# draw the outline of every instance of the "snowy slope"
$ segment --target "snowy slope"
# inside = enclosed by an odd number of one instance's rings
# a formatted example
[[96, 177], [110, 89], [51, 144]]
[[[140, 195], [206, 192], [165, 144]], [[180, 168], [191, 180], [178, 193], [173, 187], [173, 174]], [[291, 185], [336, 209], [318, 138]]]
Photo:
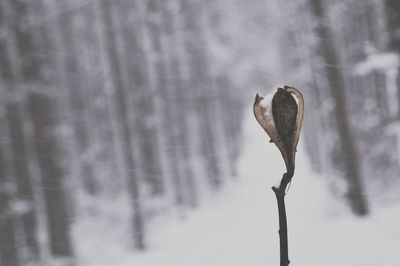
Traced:
[[[270, 187], [278, 183], [284, 170], [284, 164], [276, 147], [268, 142], [268, 138], [256, 122], [250, 110], [244, 125], [246, 143], [239, 165], [241, 177], [225, 188], [200, 208], [184, 220], [173, 219], [157, 224], [163, 224], [154, 230], [150, 250], [144, 253], [102, 258], [101, 253], [92, 264], [98, 266], [107, 265], [122, 266], [251, 266], [279, 265], [278, 226], [277, 209], [274, 195]], [[342, 265], [385, 266], [400, 265], [400, 231], [397, 226], [400, 222], [400, 208], [382, 210], [365, 219], [354, 218], [346, 209], [331, 198], [322, 178], [312, 175], [300, 143], [298, 149], [296, 174], [286, 199], [289, 225], [289, 258], [294, 266], [311, 266], [315, 265], [334, 266]]]

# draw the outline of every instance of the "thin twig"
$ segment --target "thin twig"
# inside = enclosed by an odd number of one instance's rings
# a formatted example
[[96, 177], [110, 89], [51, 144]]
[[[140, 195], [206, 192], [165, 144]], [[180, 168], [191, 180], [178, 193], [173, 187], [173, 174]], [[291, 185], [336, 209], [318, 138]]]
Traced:
[[288, 242], [287, 221], [285, 203], [284, 201], [286, 189], [292, 178], [292, 174], [284, 173], [279, 187], [272, 187], [276, 197], [278, 206], [279, 224], [280, 249], [280, 266], [288, 266], [290, 262], [288, 255]]

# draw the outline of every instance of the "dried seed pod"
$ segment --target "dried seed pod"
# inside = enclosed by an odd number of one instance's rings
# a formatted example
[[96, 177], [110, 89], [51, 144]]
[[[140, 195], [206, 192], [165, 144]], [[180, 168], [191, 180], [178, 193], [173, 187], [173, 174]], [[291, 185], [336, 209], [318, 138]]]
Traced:
[[295, 155], [296, 149], [299, 139], [304, 112], [304, 100], [302, 94], [295, 88], [287, 86], [283, 88], [278, 88], [272, 97], [267, 98], [261, 97], [257, 93], [254, 104], [253, 109], [256, 119], [270, 137], [272, 142], [278, 147], [284, 159], [288, 174], [293, 177], [295, 165]]

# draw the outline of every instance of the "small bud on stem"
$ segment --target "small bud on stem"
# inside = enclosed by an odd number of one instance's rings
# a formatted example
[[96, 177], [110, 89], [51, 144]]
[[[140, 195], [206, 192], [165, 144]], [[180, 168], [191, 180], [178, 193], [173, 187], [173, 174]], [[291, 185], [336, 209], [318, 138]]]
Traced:
[[270, 101], [263, 97], [257, 94], [254, 103], [253, 109], [256, 119], [269, 136], [271, 140], [279, 149], [285, 162], [288, 175], [292, 177], [294, 173], [296, 148], [298, 143], [304, 114], [304, 100], [302, 95], [295, 87], [284, 86], [284, 88], [278, 88]]

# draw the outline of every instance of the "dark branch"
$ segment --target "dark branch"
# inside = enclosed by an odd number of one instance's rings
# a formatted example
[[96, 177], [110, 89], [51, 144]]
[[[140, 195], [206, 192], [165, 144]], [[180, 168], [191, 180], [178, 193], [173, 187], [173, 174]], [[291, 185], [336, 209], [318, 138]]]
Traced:
[[285, 196], [287, 187], [291, 180], [292, 176], [287, 173], [284, 173], [279, 187], [272, 187], [276, 197], [278, 206], [279, 224], [280, 249], [280, 266], [288, 266], [290, 262], [288, 255], [288, 243], [287, 222], [286, 211], [284, 198]]

